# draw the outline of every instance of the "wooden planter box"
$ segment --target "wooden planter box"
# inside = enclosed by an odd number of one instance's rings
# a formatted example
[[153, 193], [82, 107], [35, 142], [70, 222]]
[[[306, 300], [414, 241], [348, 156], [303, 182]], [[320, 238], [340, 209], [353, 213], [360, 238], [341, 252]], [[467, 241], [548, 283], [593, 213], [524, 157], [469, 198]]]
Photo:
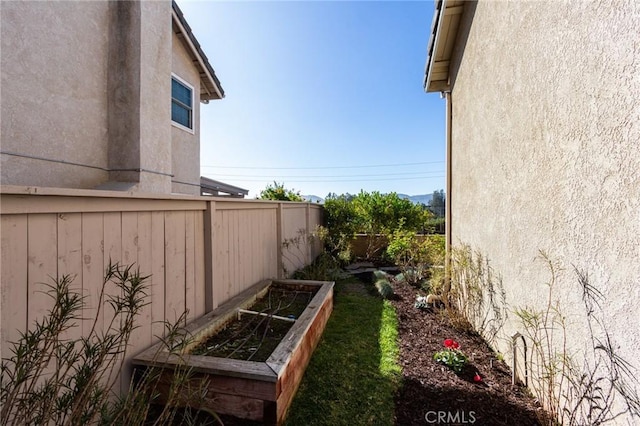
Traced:
[[[333, 308], [333, 282], [294, 280], [266, 280], [246, 290], [187, 326], [186, 330], [195, 337], [194, 344], [187, 348], [182, 355], [170, 354], [160, 342], [133, 358], [133, 364], [138, 369], [153, 366], [163, 368], [163, 385], [159, 387], [161, 395], [158, 401], [165, 402], [173, 369], [185, 365], [192, 367], [194, 373], [189, 383], [191, 390], [206, 381], [206, 395], [196, 408], [210, 410], [218, 414], [226, 414], [267, 424], [280, 424], [284, 419], [313, 352], [320, 339]], [[266, 293], [272, 284], [304, 290], [318, 289], [316, 294], [274, 351], [265, 362], [248, 361], [189, 354], [190, 350], [201, 341], [214, 334], [237, 316], [238, 309], [245, 309]], [[179, 405], [190, 405], [188, 400], [179, 400]]]

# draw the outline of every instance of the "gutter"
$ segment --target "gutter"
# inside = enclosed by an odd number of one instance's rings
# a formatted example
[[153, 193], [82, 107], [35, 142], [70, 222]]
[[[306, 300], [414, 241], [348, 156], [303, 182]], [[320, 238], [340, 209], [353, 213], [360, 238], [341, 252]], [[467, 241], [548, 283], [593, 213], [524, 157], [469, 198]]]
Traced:
[[428, 49], [428, 60], [426, 65], [424, 87], [425, 92], [428, 92], [428, 88], [431, 81], [431, 77], [434, 61], [435, 63], [435, 48], [438, 44], [440, 38], [444, 12], [446, 8], [446, 4], [447, 0], [440, 0], [436, 5], [437, 10], [433, 17], [432, 28], [432, 33]]
[[446, 268], [450, 267], [451, 259], [452, 237], [452, 199], [451, 195], [452, 185], [452, 102], [451, 91], [446, 91], [441, 93], [443, 93], [446, 100], [446, 175], [445, 192], [446, 196], [445, 201], [445, 230]]

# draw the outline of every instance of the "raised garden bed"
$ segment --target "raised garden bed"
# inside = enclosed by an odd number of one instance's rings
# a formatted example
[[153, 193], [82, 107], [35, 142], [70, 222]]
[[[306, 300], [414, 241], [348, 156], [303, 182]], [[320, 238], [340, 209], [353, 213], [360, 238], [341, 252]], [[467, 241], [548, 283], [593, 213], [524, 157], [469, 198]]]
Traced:
[[[194, 374], [188, 385], [192, 388], [206, 382], [206, 394], [202, 401], [198, 401], [198, 408], [270, 424], [282, 423], [311, 356], [321, 336], [333, 307], [333, 282], [294, 280], [266, 280], [241, 293], [187, 326], [185, 330], [193, 336], [193, 342], [185, 349], [183, 354], [171, 354], [159, 343], [135, 357], [132, 361], [138, 369], [150, 366], [163, 367], [164, 383], [170, 383], [173, 369], [185, 365], [192, 367]], [[161, 395], [159, 401], [165, 400], [169, 385], [159, 387]], [[181, 404], [189, 405], [189, 401], [180, 400]]]

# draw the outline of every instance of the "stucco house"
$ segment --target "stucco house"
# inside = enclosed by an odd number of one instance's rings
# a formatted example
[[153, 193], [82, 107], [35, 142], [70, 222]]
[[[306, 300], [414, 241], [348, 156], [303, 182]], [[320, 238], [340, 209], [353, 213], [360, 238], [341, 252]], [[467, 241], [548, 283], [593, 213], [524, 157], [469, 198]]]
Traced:
[[0, 7], [1, 23], [1, 184], [7, 185], [39, 186], [88, 189], [94, 188], [159, 193], [200, 194], [200, 104], [225, 97], [224, 92], [214, 71], [176, 3], [168, 1], [93, 1], [89, 2], [3, 2]]
[[[637, 1], [499, 2], [484, 0], [473, 2], [438, 0], [431, 31], [424, 85], [426, 92], [439, 92], [446, 100], [447, 134], [447, 242], [451, 253], [464, 244], [487, 261], [488, 270], [505, 291], [500, 303], [506, 319], [492, 345], [510, 361], [523, 349], [517, 334], [529, 335], [518, 312], [523, 308], [544, 313], [549, 301], [565, 322], [566, 334], [557, 323], [552, 351], [567, 354], [580, 369], [609, 379], [616, 376], [605, 363], [596, 363], [606, 350], [593, 348], [599, 343], [629, 363], [635, 375], [640, 367], [640, 159], [640, 48], [638, 41], [640, 13]], [[639, 406], [630, 407], [617, 388], [611, 411], [624, 413], [615, 422], [638, 422]], [[528, 374], [530, 386], [540, 385], [535, 349], [529, 344]], [[637, 378], [619, 376], [631, 389], [640, 390]], [[515, 365], [519, 377], [524, 378], [525, 365]], [[572, 391], [565, 379], [563, 391]], [[570, 409], [575, 401], [564, 401]], [[566, 337], [566, 351], [561, 347]]]

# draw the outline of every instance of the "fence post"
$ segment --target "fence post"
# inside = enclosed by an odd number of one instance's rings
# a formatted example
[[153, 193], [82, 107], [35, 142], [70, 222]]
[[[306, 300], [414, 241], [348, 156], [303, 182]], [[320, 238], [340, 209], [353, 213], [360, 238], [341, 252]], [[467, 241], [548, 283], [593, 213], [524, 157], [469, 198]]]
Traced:
[[215, 211], [216, 208], [215, 201], [207, 201], [204, 213], [204, 237], [205, 285], [205, 311], [208, 312], [212, 311], [217, 305], [217, 301], [214, 300], [214, 247]]
[[279, 201], [277, 208], [276, 222], [277, 230], [277, 238], [276, 236], [277, 244], [276, 252], [277, 272], [277, 278], [284, 278], [283, 261], [283, 203]]

